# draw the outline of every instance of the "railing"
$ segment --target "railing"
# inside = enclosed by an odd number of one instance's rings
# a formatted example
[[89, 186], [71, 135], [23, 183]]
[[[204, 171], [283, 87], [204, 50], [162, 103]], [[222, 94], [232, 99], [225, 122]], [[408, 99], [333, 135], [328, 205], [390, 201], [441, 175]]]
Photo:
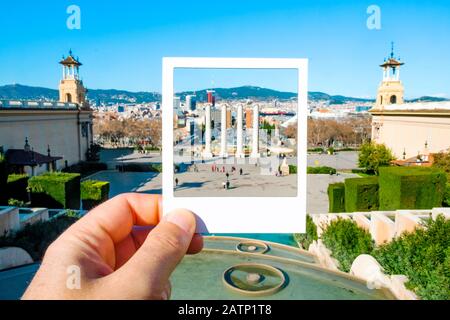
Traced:
[[74, 103], [68, 103], [52, 101], [43, 101], [21, 100], [0, 100], [0, 109], [53, 109], [74, 110], [78, 110], [78, 104]]

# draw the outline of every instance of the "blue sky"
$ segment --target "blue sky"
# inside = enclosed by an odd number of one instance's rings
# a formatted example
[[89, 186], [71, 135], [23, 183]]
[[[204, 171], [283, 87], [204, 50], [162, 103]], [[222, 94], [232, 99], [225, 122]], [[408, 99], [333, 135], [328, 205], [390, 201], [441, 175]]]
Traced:
[[[406, 89], [406, 96], [443, 95], [450, 97], [450, 40], [450, 5], [445, 0], [425, 1], [410, 0], [372, 1], [281, 0], [173, 1], [118, 1], [96, 0], [18, 1], [2, 1], [0, 9], [0, 84], [18, 83], [56, 88], [62, 73], [57, 62], [71, 47], [84, 64], [82, 74], [86, 85], [91, 88], [112, 88], [129, 90], [161, 91], [161, 57], [166, 56], [264, 57], [310, 58], [309, 90], [362, 97], [373, 97], [381, 77], [379, 65], [390, 50], [390, 41], [396, 41], [396, 51], [406, 64], [401, 73]], [[281, 90], [295, 90], [295, 84], [280, 77], [256, 78], [248, 84], [270, 87]], [[67, 6], [75, 4], [81, 7], [81, 30], [69, 30], [66, 26]], [[376, 3], [381, 9], [381, 30], [370, 30], [366, 27], [367, 7]], [[185, 87], [199, 88], [212, 82], [206, 77], [187, 78]], [[240, 74], [215, 80], [217, 86], [235, 86]]]

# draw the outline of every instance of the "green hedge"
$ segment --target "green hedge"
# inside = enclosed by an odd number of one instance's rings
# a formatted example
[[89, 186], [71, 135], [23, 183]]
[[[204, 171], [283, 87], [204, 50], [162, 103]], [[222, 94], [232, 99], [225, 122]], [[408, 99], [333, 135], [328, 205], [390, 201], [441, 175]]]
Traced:
[[450, 207], [450, 183], [447, 183], [446, 186], [446, 190], [444, 194], [443, 205], [443, 206], [448, 207]]
[[6, 160], [5, 156], [1, 153], [0, 154], [0, 205], [8, 203], [7, 202], [7, 194], [6, 189], [7, 185], [8, 173], [8, 169]]
[[357, 212], [374, 211], [378, 210], [379, 206], [379, 192], [378, 177], [369, 177], [365, 178], [350, 178], [345, 180], [345, 212]]
[[339, 269], [345, 272], [349, 272], [352, 264], [356, 257], [362, 254], [368, 254], [372, 252], [374, 245], [371, 236], [369, 232], [357, 226], [357, 225], [353, 220], [347, 219], [339, 218], [330, 222], [330, 223], [321, 235], [321, 238], [326, 247], [331, 250], [333, 256], [340, 264]]
[[335, 183], [329, 185], [327, 190], [329, 202], [329, 212], [332, 213], [338, 213], [345, 212], [345, 187], [344, 183]]
[[82, 175], [80, 176], [88, 176], [96, 172], [106, 170], [108, 169], [107, 164], [102, 162], [88, 161], [82, 161], [80, 162], [72, 165], [61, 170], [62, 172], [73, 173], [78, 173]]
[[110, 184], [109, 182], [93, 180], [88, 180], [81, 182], [81, 198], [84, 211], [85, 210], [89, 210], [103, 202], [109, 199], [109, 194]]
[[122, 164], [116, 165], [116, 167], [119, 171], [124, 172], [156, 172], [161, 173], [162, 171], [162, 164], [155, 163], [153, 164], [147, 164], [133, 163], [130, 163], [126, 164]]
[[446, 300], [450, 300], [450, 220], [446, 220], [441, 214], [435, 220], [429, 219], [426, 224], [425, 228], [418, 228], [412, 233], [406, 233], [391, 242], [376, 248], [372, 254], [382, 266], [387, 274], [402, 274], [408, 276], [407, 288], [414, 291], [421, 299]]
[[297, 166], [295, 165], [289, 165], [289, 174], [297, 174]]
[[443, 202], [447, 178], [445, 172], [438, 169], [419, 167], [385, 167], [380, 169], [379, 173], [380, 195], [380, 210], [415, 209], [430, 209], [434, 207], [440, 207]]
[[31, 205], [35, 207], [43, 207], [55, 209], [63, 208], [78, 209], [80, 208], [80, 174], [57, 172], [55, 173], [45, 173], [41, 175], [30, 178], [28, 182], [28, 187], [31, 197]]
[[336, 169], [331, 167], [325, 166], [320, 166], [318, 167], [308, 167], [307, 169], [307, 173], [310, 174], [336, 174]]
[[318, 240], [317, 227], [314, 223], [311, 216], [307, 214], [306, 221], [306, 233], [302, 234], [294, 234], [294, 238], [297, 242], [303, 249], [308, 250], [311, 243]]
[[25, 174], [11, 174], [8, 176], [7, 185], [7, 196], [8, 200], [10, 199], [14, 199], [19, 201], [28, 202], [28, 195], [27, 188], [28, 184], [29, 176]]

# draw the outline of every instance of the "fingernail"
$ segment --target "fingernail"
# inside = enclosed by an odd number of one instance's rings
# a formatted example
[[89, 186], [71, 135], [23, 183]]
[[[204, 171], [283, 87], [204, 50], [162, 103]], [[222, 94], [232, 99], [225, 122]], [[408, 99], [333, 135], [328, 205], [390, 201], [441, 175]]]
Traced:
[[165, 220], [172, 223], [176, 225], [185, 231], [189, 233], [194, 232], [195, 224], [195, 218], [191, 212], [187, 210], [180, 209], [174, 211], [170, 213], [165, 216]]

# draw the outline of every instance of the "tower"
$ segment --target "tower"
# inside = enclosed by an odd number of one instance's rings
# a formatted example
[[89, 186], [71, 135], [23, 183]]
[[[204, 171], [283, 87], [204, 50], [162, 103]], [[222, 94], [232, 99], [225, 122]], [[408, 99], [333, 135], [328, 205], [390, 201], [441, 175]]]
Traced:
[[404, 88], [402, 83], [400, 80], [400, 66], [404, 65], [399, 58], [394, 58], [394, 45], [392, 42], [392, 46], [390, 55], [380, 67], [384, 68], [383, 69], [383, 78], [381, 83], [379, 87], [376, 102], [376, 109], [383, 110], [385, 105], [398, 104], [404, 104]]
[[79, 75], [79, 67], [82, 65], [77, 58], [72, 55], [71, 49], [69, 52], [69, 56], [65, 58], [65, 57], [59, 62], [63, 68], [63, 76], [59, 86], [60, 101], [67, 103], [76, 103], [82, 107], [88, 107], [86, 99], [86, 90]]

